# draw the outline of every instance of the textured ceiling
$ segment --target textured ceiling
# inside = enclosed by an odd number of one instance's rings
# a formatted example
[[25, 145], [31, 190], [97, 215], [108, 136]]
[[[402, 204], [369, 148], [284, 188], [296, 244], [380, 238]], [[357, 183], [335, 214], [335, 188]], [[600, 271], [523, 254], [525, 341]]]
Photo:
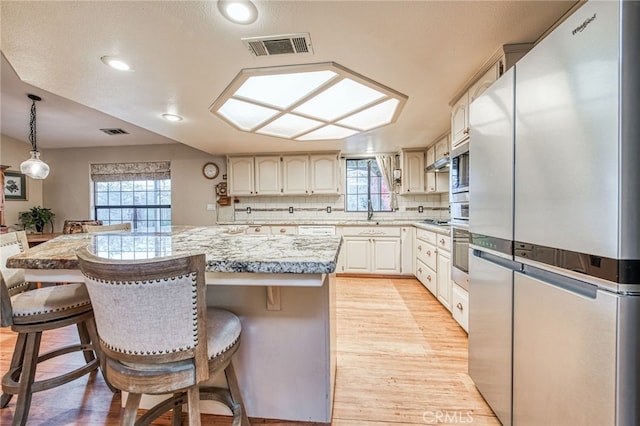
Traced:
[[[28, 131], [29, 92], [44, 98], [38, 105], [38, 144], [43, 148], [120, 145], [179, 142], [212, 154], [340, 150], [344, 152], [392, 152], [404, 147], [424, 147], [449, 128], [450, 100], [501, 45], [535, 41], [576, 3], [565, 1], [256, 1], [259, 18], [253, 25], [235, 25], [222, 18], [214, 2], [184, 1], [105, 1], [41, 2], [4, 0], [0, 3], [2, 66], [1, 131], [6, 135], [26, 142]], [[208, 108], [241, 69], [333, 61], [410, 97], [397, 123], [340, 141], [300, 142], [240, 132], [209, 112]], [[242, 43], [241, 38], [293, 33], [310, 32], [314, 55], [253, 57]], [[119, 55], [130, 60], [136, 71], [121, 73], [106, 67], [99, 59], [104, 55]], [[184, 116], [184, 121], [172, 124], [159, 117], [166, 111]], [[98, 129], [116, 127], [129, 131], [129, 135], [107, 136]]]

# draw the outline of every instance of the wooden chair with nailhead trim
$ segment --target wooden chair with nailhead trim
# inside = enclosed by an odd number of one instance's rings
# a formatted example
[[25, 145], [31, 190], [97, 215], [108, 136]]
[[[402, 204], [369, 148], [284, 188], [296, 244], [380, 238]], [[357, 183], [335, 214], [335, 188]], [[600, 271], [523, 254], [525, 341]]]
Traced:
[[[0, 234], [0, 309], [1, 323], [3, 327], [10, 326], [18, 335], [9, 369], [2, 378], [2, 395], [0, 399], [0, 408], [7, 407], [13, 395], [17, 395], [13, 425], [25, 425], [27, 420], [33, 393], [53, 388], [69, 382], [97, 369], [99, 364], [96, 354], [100, 357], [99, 348], [94, 348], [92, 344], [97, 338], [91, 303], [84, 283], [78, 283], [61, 286], [38, 288], [24, 279], [24, 271], [20, 269], [6, 268], [6, 258], [29, 249], [25, 231]], [[85, 364], [73, 370], [58, 376], [34, 381], [37, 367], [40, 362], [76, 351], [83, 351]], [[57, 329], [70, 325], [77, 325], [80, 343], [56, 349], [43, 355], [39, 353], [42, 334], [48, 330]]]
[[[121, 425], [145, 425], [164, 412], [173, 409], [173, 425], [180, 424], [182, 403], [187, 402], [189, 425], [200, 425], [199, 399], [209, 399], [224, 403], [233, 413], [233, 425], [249, 426], [231, 359], [239, 346], [241, 330], [240, 319], [229, 311], [206, 307], [205, 288], [205, 258], [204, 254], [175, 256], [146, 260], [111, 260], [95, 256], [85, 247], [76, 252], [94, 309], [100, 345], [106, 359], [106, 376], [116, 388], [129, 393]], [[137, 411], [143, 394], [160, 395], [167, 394], [168, 398], [149, 410], [136, 421]], [[205, 382], [224, 372], [229, 388], [203, 387]]]

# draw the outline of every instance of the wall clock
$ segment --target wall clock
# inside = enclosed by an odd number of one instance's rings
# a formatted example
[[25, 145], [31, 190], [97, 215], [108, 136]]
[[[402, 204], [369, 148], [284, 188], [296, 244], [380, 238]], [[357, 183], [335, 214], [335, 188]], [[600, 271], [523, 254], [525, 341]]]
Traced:
[[217, 165], [216, 164], [212, 162], [207, 162], [203, 167], [202, 171], [204, 176], [209, 179], [213, 179], [217, 177], [219, 173], [219, 169]]

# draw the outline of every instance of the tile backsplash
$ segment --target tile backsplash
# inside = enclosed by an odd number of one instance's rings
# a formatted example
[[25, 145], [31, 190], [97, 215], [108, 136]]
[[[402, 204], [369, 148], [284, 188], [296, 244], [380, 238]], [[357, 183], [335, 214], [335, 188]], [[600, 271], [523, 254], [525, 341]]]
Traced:
[[[329, 220], [333, 221], [356, 220], [366, 220], [368, 212], [346, 212], [344, 195], [329, 195], [327, 196], [276, 196], [254, 197], [236, 197], [237, 202], [232, 201], [231, 205], [224, 214], [219, 215], [218, 221], [272, 221]], [[397, 195], [398, 210], [393, 212], [375, 212], [372, 220], [421, 220], [429, 218], [440, 219], [449, 219], [450, 215], [449, 204], [449, 193], [437, 194]]]

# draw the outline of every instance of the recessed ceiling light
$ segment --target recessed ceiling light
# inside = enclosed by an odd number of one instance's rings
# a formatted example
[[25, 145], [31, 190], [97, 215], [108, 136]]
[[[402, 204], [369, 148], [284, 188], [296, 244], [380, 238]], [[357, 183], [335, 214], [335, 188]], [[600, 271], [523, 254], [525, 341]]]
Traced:
[[406, 96], [337, 64], [330, 62], [315, 64], [249, 69], [242, 70], [211, 107], [210, 111], [242, 131], [298, 140], [338, 140], [395, 122], [407, 100]]
[[165, 113], [166, 114], [162, 114], [162, 117], [168, 121], [175, 122], [184, 120], [183, 119], [181, 116], [173, 114]]
[[218, 0], [218, 8], [224, 17], [232, 22], [240, 24], [250, 24], [256, 21], [258, 13], [256, 6], [250, 0]]
[[121, 58], [114, 56], [102, 56], [101, 61], [105, 64], [115, 69], [122, 71], [130, 71], [132, 70], [129, 64], [127, 63]]

